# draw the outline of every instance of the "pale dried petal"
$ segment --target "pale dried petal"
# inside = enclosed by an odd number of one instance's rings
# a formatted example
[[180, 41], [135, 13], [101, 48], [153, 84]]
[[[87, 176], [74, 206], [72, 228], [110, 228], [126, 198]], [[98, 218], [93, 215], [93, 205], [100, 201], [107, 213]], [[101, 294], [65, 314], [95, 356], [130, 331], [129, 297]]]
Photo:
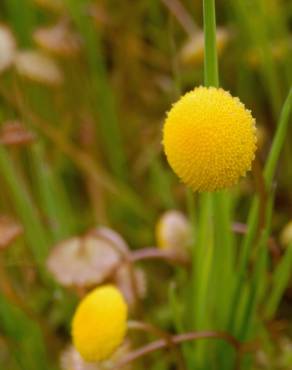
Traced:
[[120, 248], [124, 248], [123, 243], [119, 245], [101, 235], [103, 229], [103, 233], [116, 234], [116, 241], [121, 243], [122, 239], [119, 240], [118, 235], [109, 229], [103, 228], [98, 229], [90, 232], [83, 237], [75, 237], [65, 241], [56, 246], [51, 253], [47, 261], [47, 265], [49, 270], [54, 276], [59, 283], [65, 286], [88, 286], [101, 283], [111, 276], [123, 258]]
[[15, 55], [16, 51], [16, 42], [12, 33], [9, 28], [3, 25], [0, 25], [0, 73], [10, 67], [14, 60]]
[[6, 216], [0, 216], [0, 249], [4, 249], [8, 247], [16, 238], [22, 234], [23, 230], [22, 226], [14, 221], [10, 218]]
[[90, 234], [98, 237], [99, 238], [103, 239], [112, 244], [113, 248], [117, 250], [120, 254], [125, 256], [129, 251], [129, 247], [125, 241], [121, 236], [121, 235], [114, 231], [114, 230], [107, 227], [99, 227], [90, 231]]
[[58, 24], [51, 27], [46, 27], [40, 28], [34, 32], [33, 37], [36, 43], [42, 48], [50, 52], [60, 56], [68, 57], [76, 55], [80, 49], [80, 40], [77, 34], [73, 33], [65, 24]]
[[62, 370], [100, 370], [100, 367], [95, 363], [91, 363], [85, 362], [77, 350], [72, 346], [70, 346], [63, 352], [62, 352], [60, 360], [60, 365]]
[[[117, 362], [130, 351], [130, 346], [129, 341], [125, 341], [113, 354], [110, 359], [97, 363], [90, 363], [83, 360], [81, 356], [77, 351], [72, 345], [62, 352], [60, 359], [61, 370], [108, 370], [112, 368], [116, 362]], [[131, 369], [130, 364], [122, 369], [129, 370]]]
[[114, 280], [116, 285], [123, 294], [129, 306], [134, 306], [137, 299], [142, 299], [146, 296], [147, 288], [146, 278], [145, 274], [143, 270], [139, 268], [131, 268], [128, 264], [123, 264], [116, 272]]
[[5, 145], [12, 146], [20, 146], [24, 145], [29, 144], [35, 140], [35, 136], [32, 132], [25, 128], [25, 127], [21, 122], [17, 121], [8, 121], [4, 123], [3, 124], [0, 131], [0, 143]]
[[63, 81], [63, 75], [61, 70], [55, 62], [54, 60], [45, 55], [40, 52], [36, 51], [22, 51], [17, 54], [15, 60], [15, 64], [17, 72], [22, 76], [33, 81], [49, 85], [56, 86], [60, 85]]

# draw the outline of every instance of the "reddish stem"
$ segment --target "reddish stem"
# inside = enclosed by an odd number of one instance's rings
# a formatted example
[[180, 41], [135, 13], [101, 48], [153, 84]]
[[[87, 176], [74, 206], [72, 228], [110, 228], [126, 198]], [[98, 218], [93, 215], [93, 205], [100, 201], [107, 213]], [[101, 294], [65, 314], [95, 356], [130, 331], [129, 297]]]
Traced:
[[[279, 259], [281, 255], [281, 249], [274, 238], [271, 235], [268, 240], [268, 243], [269, 249], [275, 261], [279, 260]], [[239, 234], [246, 234], [247, 230], [247, 225], [243, 223], [238, 222], [234, 222], [232, 225], [232, 231], [233, 231]]]
[[176, 357], [178, 366], [178, 370], [184, 370], [185, 368], [184, 360], [181, 352], [181, 348], [177, 347], [173, 340], [173, 336], [170, 333], [160, 329], [160, 328], [148, 323], [141, 322], [137, 321], [129, 321], [128, 324], [128, 328], [130, 329], [139, 330], [154, 334], [155, 335], [164, 340], [165, 340], [167, 347], [168, 347], [175, 352]]
[[154, 259], [158, 259], [165, 260], [176, 264], [187, 265], [186, 260], [175, 254], [173, 252], [161, 250], [155, 247], [149, 247], [138, 250], [132, 251], [130, 257], [132, 262], [135, 262], [143, 260]]
[[[203, 332], [193, 332], [176, 335], [172, 337], [172, 344], [179, 344], [187, 341], [191, 341], [195, 340], [212, 338], [213, 339], [220, 339], [225, 341], [229, 343], [234, 349], [237, 355], [236, 362], [236, 369], [239, 370], [239, 359], [242, 353], [243, 348], [241, 343], [235, 338], [229, 334], [224, 332], [207, 331]], [[131, 352], [115, 365], [113, 369], [114, 370], [120, 369], [130, 363], [146, 355], [158, 350], [168, 347], [169, 343], [164, 339], [160, 339]]]

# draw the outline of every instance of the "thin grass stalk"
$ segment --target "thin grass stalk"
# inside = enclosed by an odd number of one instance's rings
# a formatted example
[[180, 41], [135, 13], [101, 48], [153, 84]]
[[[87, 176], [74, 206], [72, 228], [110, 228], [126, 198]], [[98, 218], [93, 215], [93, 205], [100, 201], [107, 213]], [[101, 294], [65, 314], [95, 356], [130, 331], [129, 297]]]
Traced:
[[[253, 243], [257, 232], [258, 226], [259, 198], [256, 196], [251, 206], [248, 218], [247, 227], [248, 225], [247, 233], [242, 243], [241, 252], [239, 258], [239, 264], [237, 278], [234, 289], [234, 293], [231, 306], [234, 311], [234, 315], [230, 316], [229, 330], [233, 329], [235, 325], [235, 319], [237, 312], [239, 299], [243, 288], [246, 274], [247, 266]], [[265, 182], [267, 191], [271, 188], [272, 183], [279, 157], [285, 140], [292, 108], [292, 89], [291, 89], [282, 109], [275, 137], [265, 166], [264, 173]]]
[[101, 39], [98, 33], [94, 28], [92, 21], [85, 11], [88, 1], [72, 0], [66, 0], [67, 8], [83, 37], [85, 42], [85, 48], [90, 70], [92, 83], [91, 85], [92, 91], [92, 102], [98, 115], [99, 127], [110, 168], [115, 176], [121, 181], [125, 182], [127, 178], [126, 161], [126, 157], [122, 142], [121, 131], [119, 127], [118, 119], [115, 110], [114, 96], [108, 80], [105, 62], [103, 58]]
[[39, 195], [40, 203], [44, 213], [55, 242], [67, 236], [71, 235], [74, 231], [73, 211], [70, 206], [67, 198], [64, 193], [63, 184], [60, 184], [58, 177], [54, 175], [49, 163], [46, 163], [44, 156], [44, 149], [41, 143], [33, 145], [30, 152], [30, 156], [33, 173], [33, 177], [36, 183], [37, 191]]
[[269, 320], [273, 318], [280, 303], [284, 292], [287, 287], [289, 283], [289, 280], [291, 276], [292, 266], [292, 243], [290, 243], [287, 248], [282, 258], [278, 264], [273, 274], [272, 280], [272, 284], [271, 289], [268, 296], [267, 301], [265, 304], [265, 311], [264, 309], [265, 318]]
[[252, 331], [253, 325], [255, 318], [256, 313], [256, 309], [262, 298], [264, 291], [264, 287], [268, 271], [268, 257], [269, 253], [268, 244], [271, 226], [271, 222], [273, 213], [274, 198], [272, 194], [269, 200], [266, 214], [267, 220], [265, 227], [262, 232], [257, 248], [257, 252], [255, 257], [255, 261], [254, 272], [251, 282], [251, 291], [249, 299], [245, 308], [245, 312], [241, 323], [241, 327], [239, 332], [239, 336], [242, 340], [246, 340]]
[[32, 1], [26, 0], [22, 0], [20, 3], [19, 0], [4, 0], [5, 11], [6, 11], [11, 24], [14, 31], [17, 36], [17, 38], [20, 43], [21, 47], [29, 47], [32, 43], [31, 36], [33, 32], [36, 25], [37, 20], [35, 10]]
[[[260, 54], [261, 67], [260, 72], [263, 83], [266, 87], [266, 91], [268, 92], [273, 112], [274, 117], [277, 117], [281, 107], [282, 101], [281, 92], [277, 70], [271, 52], [270, 42], [268, 35], [266, 23], [258, 0], [254, 1], [240, 0], [235, 2], [231, 2], [242, 29], [242, 32], [241, 36], [245, 38], [248, 37], [247, 43], [249, 46], [252, 42], [252, 45]], [[252, 17], [250, 16], [251, 12], [254, 13]], [[256, 26], [257, 32], [254, 31]]]
[[[180, 304], [180, 298], [177, 293], [176, 290], [175, 284], [171, 284], [169, 287], [168, 295], [172, 316], [176, 331], [178, 334], [182, 334], [185, 330], [184, 324], [182, 318], [182, 308]], [[183, 343], [182, 346], [182, 353], [189, 369], [192, 365], [193, 367], [192, 360], [192, 354], [193, 350], [192, 346], [188, 343]]]
[[14, 168], [13, 164], [4, 148], [0, 145], [0, 175], [6, 184], [9, 190], [11, 199], [16, 211], [24, 226], [26, 238], [29, 247], [34, 257], [37, 264], [41, 267], [47, 255], [48, 249], [48, 236], [41, 222], [37, 212], [21, 178], [17, 174]]
[[128, 207], [140, 217], [147, 222], [154, 218], [150, 211], [146, 212], [145, 207], [141, 199], [126, 185], [117, 181], [115, 183], [111, 176], [107, 174], [91, 156], [83, 152], [60, 133], [58, 129], [51, 125], [45, 120], [33, 112], [27, 110], [24, 98], [20, 92], [16, 90], [14, 91], [17, 101], [9, 95], [8, 95], [6, 91], [0, 87], [0, 92], [7, 102], [17, 109], [24, 118], [31, 122], [34, 127], [44, 135], [82, 171], [88, 175], [92, 182], [97, 184], [119, 199], [123, 205]]
[[49, 370], [49, 365], [48, 358], [46, 353], [44, 339], [39, 326], [35, 321], [29, 318], [16, 306], [8, 301], [5, 296], [4, 297], [0, 291], [0, 324], [1, 332], [3, 333], [13, 341], [11, 348], [10, 355], [14, 357], [19, 366], [18, 368], [22, 369], [37, 370], [41, 369], [45, 370]]

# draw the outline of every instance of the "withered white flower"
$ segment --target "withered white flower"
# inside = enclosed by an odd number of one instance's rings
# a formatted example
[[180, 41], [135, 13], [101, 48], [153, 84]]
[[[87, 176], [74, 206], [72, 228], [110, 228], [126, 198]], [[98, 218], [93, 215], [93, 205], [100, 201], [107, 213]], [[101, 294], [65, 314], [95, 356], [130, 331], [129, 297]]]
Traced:
[[140, 268], [132, 268], [128, 264], [124, 263], [117, 270], [114, 277], [114, 281], [117, 286], [124, 296], [129, 306], [135, 306], [137, 299], [142, 299], [145, 297], [147, 290], [147, 286], [146, 277], [144, 271]]
[[12, 65], [15, 56], [16, 50], [16, 42], [14, 37], [12, 33], [9, 28], [4, 25], [0, 25], [0, 73], [4, 71]]
[[[74, 347], [73, 345], [68, 346], [61, 354], [60, 359], [60, 365], [62, 370], [108, 370], [112, 368], [116, 362], [120, 359], [130, 351], [130, 343], [126, 340], [114, 353], [109, 359], [101, 362], [96, 363], [92, 363], [84, 361], [82, 357]], [[129, 364], [128, 366], [124, 367], [124, 370], [130, 370], [131, 368]]]
[[36, 82], [41, 83], [52, 86], [59, 86], [63, 81], [63, 74], [61, 70], [54, 60], [42, 53], [38, 51], [30, 50], [25, 50], [17, 53], [15, 60], [15, 66], [18, 74], [25, 78], [29, 79]]
[[18, 223], [11, 219], [10, 217], [1, 215], [0, 218], [0, 250], [9, 247], [9, 246], [17, 237], [21, 235], [23, 231], [23, 227]]
[[80, 39], [78, 35], [71, 30], [67, 24], [59, 23], [49, 27], [42, 27], [36, 30], [33, 35], [34, 40], [37, 44], [40, 47], [51, 53], [64, 57], [70, 57], [75, 55], [79, 52], [80, 48]]
[[[83, 287], [102, 283], [114, 273], [117, 267], [121, 262], [123, 258], [123, 253], [126, 253], [126, 245], [118, 235], [112, 230], [103, 227], [95, 229], [84, 236], [76, 236], [60, 243], [54, 247], [47, 260], [47, 267], [59, 283], [65, 286], [76, 286]], [[110, 241], [110, 234], [112, 239]]]

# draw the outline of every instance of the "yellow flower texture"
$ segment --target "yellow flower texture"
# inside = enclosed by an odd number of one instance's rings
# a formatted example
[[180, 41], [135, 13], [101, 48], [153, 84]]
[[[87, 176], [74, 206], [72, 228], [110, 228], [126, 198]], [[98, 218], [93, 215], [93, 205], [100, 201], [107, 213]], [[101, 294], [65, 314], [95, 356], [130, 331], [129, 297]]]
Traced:
[[238, 98], [231, 97], [230, 93], [220, 88], [214, 88], [198, 87], [185, 95], [173, 105], [167, 116], [163, 131], [163, 145], [169, 164], [182, 181], [195, 191], [215, 191], [235, 185], [241, 176], [244, 176], [250, 168], [255, 155], [256, 147], [256, 135], [255, 120]]
[[91, 292], [82, 300], [77, 309], [73, 318], [72, 329], [73, 344], [77, 350], [86, 361], [101, 361], [110, 357], [113, 353], [121, 344], [125, 335], [127, 327], [127, 306], [123, 297], [119, 290], [113, 286], [109, 285], [105, 285], [97, 288]]

